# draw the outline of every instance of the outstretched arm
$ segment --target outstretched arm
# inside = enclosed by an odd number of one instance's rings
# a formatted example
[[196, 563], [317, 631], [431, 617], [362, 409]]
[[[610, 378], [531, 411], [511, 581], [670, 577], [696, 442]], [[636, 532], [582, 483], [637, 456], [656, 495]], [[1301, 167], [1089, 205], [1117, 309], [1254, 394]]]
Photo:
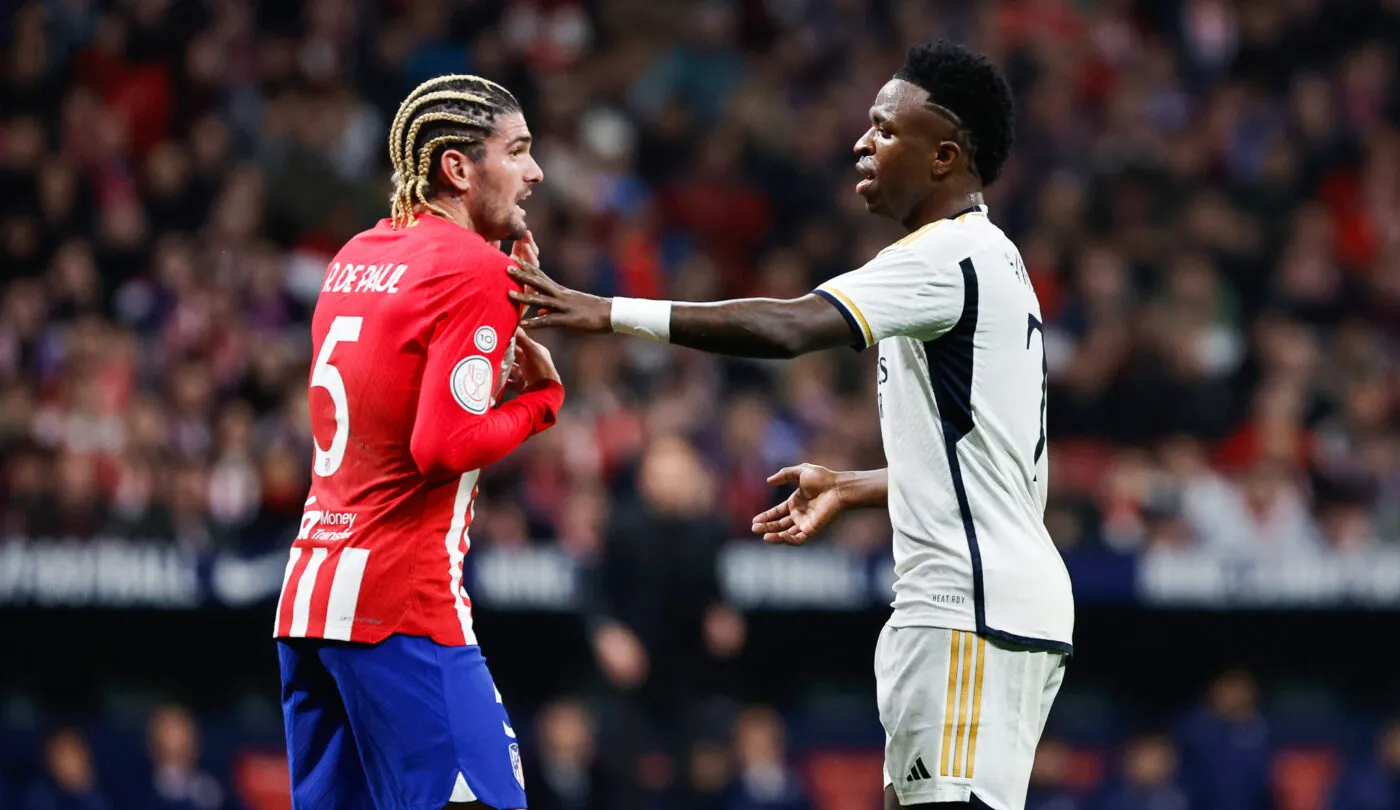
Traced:
[[521, 322], [525, 328], [562, 327], [585, 332], [621, 331], [714, 353], [761, 358], [788, 358], [818, 350], [852, 344], [852, 330], [842, 312], [817, 293], [789, 300], [755, 298], [698, 304], [600, 297], [566, 288], [544, 275], [536, 265], [519, 262], [507, 272], [528, 289], [510, 294], [516, 302], [539, 308], [540, 314]]
[[800, 298], [787, 300], [767, 299], [742, 299], [702, 304], [673, 303], [670, 308], [669, 327], [670, 342], [710, 352], [741, 356], [789, 358], [811, 352], [851, 344], [851, 333], [839, 312], [825, 300], [813, 293]]

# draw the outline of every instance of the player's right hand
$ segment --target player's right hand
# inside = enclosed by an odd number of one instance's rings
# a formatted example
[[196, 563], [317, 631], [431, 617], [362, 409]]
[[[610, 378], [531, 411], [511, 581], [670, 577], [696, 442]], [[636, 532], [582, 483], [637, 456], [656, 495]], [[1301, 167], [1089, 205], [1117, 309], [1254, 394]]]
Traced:
[[518, 327], [515, 336], [516, 355], [515, 366], [519, 371], [521, 387], [525, 390], [543, 382], [550, 381], [561, 382], [560, 376], [555, 366], [548, 348], [531, 338], [523, 329]]
[[511, 290], [508, 294], [513, 302], [537, 309], [537, 314], [522, 321], [522, 326], [529, 329], [559, 327], [585, 332], [600, 333], [612, 332], [610, 299], [574, 290], [562, 285], [545, 275], [538, 265], [538, 253], [532, 239], [512, 255], [512, 262], [507, 268], [507, 274], [525, 288], [520, 291]]
[[762, 535], [764, 542], [778, 544], [802, 545], [829, 525], [844, 508], [839, 492], [838, 473], [819, 465], [805, 463], [783, 469], [768, 478], [768, 483], [775, 485], [795, 483], [798, 487], [784, 502], [756, 516], [753, 520], [752, 532]]

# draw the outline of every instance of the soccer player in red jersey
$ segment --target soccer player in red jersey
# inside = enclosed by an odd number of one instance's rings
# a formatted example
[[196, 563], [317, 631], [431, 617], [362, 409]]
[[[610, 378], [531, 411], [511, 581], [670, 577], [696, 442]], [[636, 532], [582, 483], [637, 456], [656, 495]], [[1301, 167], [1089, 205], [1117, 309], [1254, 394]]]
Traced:
[[[506, 274], [511, 261], [538, 261], [520, 203], [542, 178], [519, 102], [506, 89], [477, 76], [447, 75], [425, 82], [404, 99], [393, 122], [389, 143], [396, 187], [391, 217], [351, 239], [329, 264], [312, 323], [314, 361], [309, 394], [315, 449], [310, 496], [288, 561], [276, 621], [289, 761], [295, 810], [489, 808], [525, 808], [522, 772], [516, 738], [473, 633], [471, 605], [461, 580], [480, 471], [553, 423], [565, 393], [548, 351], [517, 329], [522, 311], [508, 296], [522, 288]], [[499, 250], [500, 240], [516, 240], [511, 257]]]

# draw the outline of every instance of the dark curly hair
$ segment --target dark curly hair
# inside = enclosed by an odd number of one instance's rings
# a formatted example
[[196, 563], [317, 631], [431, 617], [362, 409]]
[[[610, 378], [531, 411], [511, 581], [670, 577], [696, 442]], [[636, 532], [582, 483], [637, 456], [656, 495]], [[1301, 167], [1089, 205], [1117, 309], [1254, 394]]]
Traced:
[[894, 78], [907, 81], [929, 92], [931, 104], [950, 116], [959, 129], [958, 140], [969, 152], [972, 169], [986, 187], [998, 178], [1009, 154], [1014, 138], [1014, 110], [1011, 90], [1002, 74], [985, 56], [956, 43], [940, 42], [910, 48], [905, 62]]

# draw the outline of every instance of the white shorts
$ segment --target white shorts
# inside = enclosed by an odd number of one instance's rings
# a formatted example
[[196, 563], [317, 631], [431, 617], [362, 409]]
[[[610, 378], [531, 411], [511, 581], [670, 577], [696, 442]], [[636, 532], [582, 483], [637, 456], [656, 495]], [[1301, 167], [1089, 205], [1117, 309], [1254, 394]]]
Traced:
[[928, 627], [893, 627], [885, 625], [877, 645], [875, 661], [879, 715], [886, 733], [884, 784], [892, 785], [902, 805], [968, 802], [998, 810], [1023, 810], [1034, 756], [1052, 704], [1064, 678], [1065, 654], [1008, 646], [971, 632]]

